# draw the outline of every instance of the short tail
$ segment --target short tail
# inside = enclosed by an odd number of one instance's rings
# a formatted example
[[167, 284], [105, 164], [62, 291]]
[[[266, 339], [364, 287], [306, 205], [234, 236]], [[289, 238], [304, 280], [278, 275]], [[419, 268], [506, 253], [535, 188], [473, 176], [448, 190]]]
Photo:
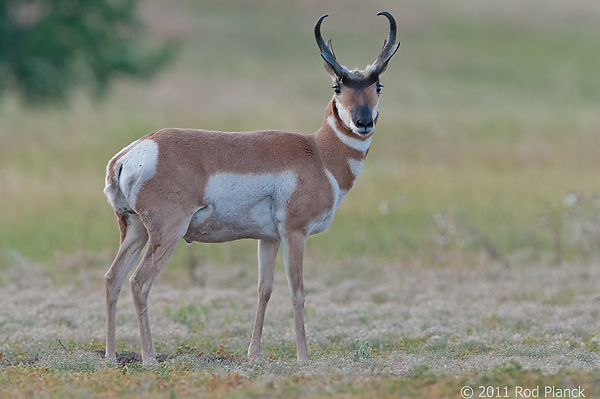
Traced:
[[129, 213], [136, 213], [129, 204], [121, 189], [120, 181], [123, 168], [123, 160], [114, 158], [108, 163], [105, 181], [105, 187], [103, 191], [106, 196], [109, 203], [118, 214]]
[[122, 164], [120, 164], [111, 160], [107, 166], [105, 182], [105, 186], [103, 191], [107, 198], [109, 203], [114, 207], [114, 203], [119, 192], [119, 179], [122, 169]]
[[135, 214], [137, 194], [147, 179], [154, 175], [158, 156], [158, 146], [153, 140], [137, 140], [126, 147], [114, 156], [109, 162], [107, 166], [104, 193], [107, 197], [108, 201], [117, 213], [122, 214], [126, 213]]

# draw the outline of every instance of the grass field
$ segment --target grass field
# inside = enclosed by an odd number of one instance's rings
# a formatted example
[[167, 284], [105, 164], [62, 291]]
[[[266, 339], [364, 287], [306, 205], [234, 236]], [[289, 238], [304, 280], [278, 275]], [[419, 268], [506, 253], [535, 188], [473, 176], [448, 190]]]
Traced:
[[[78, 93], [68, 107], [27, 109], [11, 94], [0, 101], [0, 365], [38, 357], [36, 364], [0, 367], [0, 397], [301, 397], [460, 398], [461, 388], [499, 387], [501, 397], [519, 397], [518, 387], [529, 389], [585, 389], [585, 397], [600, 397], [600, 316], [600, 73], [600, 6], [594, 0], [470, 1], [303, 1], [144, 1], [143, 15], [156, 41], [177, 36], [183, 41], [178, 57], [164, 73], [149, 82], [119, 81], [102, 102]], [[109, 364], [92, 352], [104, 348], [104, 275], [118, 247], [117, 223], [102, 193], [105, 164], [118, 150], [145, 133], [168, 126], [231, 130], [274, 128], [310, 133], [319, 127], [332, 90], [311, 31], [320, 14], [332, 14], [323, 24], [324, 38], [331, 38], [341, 64], [363, 68], [375, 59], [387, 34], [387, 22], [375, 13], [387, 9], [397, 18], [401, 45], [384, 76], [379, 122], [368, 158], [358, 183], [342, 204], [329, 231], [309, 239], [305, 263], [306, 315], [310, 362], [296, 365], [291, 304], [280, 258], [276, 272], [275, 291], [267, 312], [261, 361], [245, 361], [255, 307], [257, 271], [254, 241], [180, 247], [153, 287], [150, 302], [154, 338], [158, 352], [182, 355], [155, 368]], [[118, 309], [117, 334], [119, 351], [140, 351], [130, 291], [125, 283]]]

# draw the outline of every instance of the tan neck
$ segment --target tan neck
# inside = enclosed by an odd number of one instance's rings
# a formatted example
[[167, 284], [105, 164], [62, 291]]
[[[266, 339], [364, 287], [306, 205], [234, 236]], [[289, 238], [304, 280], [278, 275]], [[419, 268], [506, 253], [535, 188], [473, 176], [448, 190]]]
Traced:
[[332, 99], [326, 108], [325, 117], [322, 126], [314, 135], [319, 147], [325, 167], [331, 172], [337, 181], [341, 190], [347, 191], [351, 189], [355, 182], [368, 152], [370, 143], [371, 136], [364, 138], [358, 136], [345, 126], [338, 114], [335, 103], [335, 99]]

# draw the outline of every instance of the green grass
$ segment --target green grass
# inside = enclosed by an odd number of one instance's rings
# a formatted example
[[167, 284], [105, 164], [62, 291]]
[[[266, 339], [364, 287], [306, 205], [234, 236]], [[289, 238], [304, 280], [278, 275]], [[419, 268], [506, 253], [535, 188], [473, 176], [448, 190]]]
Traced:
[[[11, 361], [41, 355], [42, 364], [0, 369], [0, 396], [23, 397], [125, 397], [143, 394], [149, 397], [258, 397], [457, 397], [463, 385], [588, 387], [589, 396], [599, 395], [597, 317], [594, 280], [600, 239], [600, 178], [600, 73], [598, 6], [586, 0], [558, 4], [541, 1], [475, 2], [311, 1], [302, 3], [180, 0], [165, 6], [158, 1], [145, 2], [145, 15], [158, 39], [174, 30], [184, 38], [180, 54], [167, 71], [151, 82], [119, 82], [104, 101], [96, 102], [79, 93], [66, 108], [33, 109], [22, 106], [12, 94], [0, 99], [0, 294], [8, 304], [0, 315], [0, 357]], [[385, 73], [378, 126], [364, 170], [327, 232], [309, 239], [306, 256], [307, 318], [311, 364], [296, 367], [286, 280], [279, 266], [275, 276], [280, 296], [268, 309], [264, 363], [223, 369], [176, 361], [153, 370], [121, 369], [102, 363], [84, 351], [103, 348], [103, 276], [118, 248], [118, 227], [102, 193], [106, 162], [120, 149], [143, 134], [168, 126], [229, 130], [284, 129], [310, 134], [318, 128], [332, 91], [311, 31], [320, 14], [332, 14], [323, 24], [323, 37], [332, 39], [340, 63], [361, 68], [375, 59], [387, 31], [385, 19], [374, 15], [383, 9], [392, 12], [398, 20], [400, 47]], [[180, 245], [153, 290], [153, 322], [171, 326], [173, 331], [157, 329], [155, 338], [162, 353], [213, 354], [220, 351], [240, 359], [246, 352], [255, 304], [256, 250], [253, 240], [214, 245]], [[138, 338], [130, 307], [122, 305], [118, 327], [120, 350], [138, 350]], [[26, 302], [23, 313], [11, 313], [12, 297]], [[59, 337], [73, 353], [60, 359]], [[129, 293], [124, 293], [120, 302], [131, 303]], [[443, 307], [441, 295], [455, 307]]]
[[[345, 378], [330, 374], [317, 377], [303, 373], [307, 366], [293, 367], [273, 361], [243, 366], [231, 371], [214, 370], [210, 364], [195, 364], [188, 361], [172, 361], [152, 369], [144, 369], [140, 367], [125, 367], [121, 369], [103, 366], [96, 357], [82, 354], [63, 356], [50, 366], [10, 367], [0, 371], [0, 392], [20, 397], [73, 397], [124, 398], [144, 396], [150, 398], [168, 397], [175, 398], [207, 397], [216, 398], [280, 397], [311, 398], [341, 397], [352, 398], [370, 397], [387, 398], [416, 398], [459, 397], [462, 387], [471, 387], [478, 395], [488, 387], [500, 390], [502, 397], [520, 397], [514, 393], [522, 389], [532, 390], [539, 387], [543, 396], [547, 386], [553, 390], [582, 389], [586, 397], [595, 397], [599, 394], [596, 375], [591, 372], [575, 374], [564, 370], [549, 374], [543, 373], [538, 370], [526, 370], [517, 362], [499, 366], [484, 372], [473, 372], [463, 376], [445, 375], [433, 372], [427, 366], [417, 365], [405, 378], [388, 378], [377, 376], [358, 379]], [[359, 364], [364, 359], [346, 360]]]
[[[530, 26], [526, 17], [516, 21], [491, 7], [480, 15], [447, 14], [413, 4], [409, 8], [422, 23], [413, 22], [398, 9], [402, 47], [385, 75], [380, 124], [362, 177], [340, 210], [330, 233], [314, 239], [313, 249], [329, 260], [372, 253], [378, 259], [394, 260], [402, 253], [418, 251], [431, 236], [434, 215], [450, 213], [462, 223], [473, 227], [506, 254], [530, 245], [527, 238], [535, 235], [543, 250], [552, 251], [553, 240], [539, 219], [557, 216], [562, 200], [569, 192], [591, 193], [599, 191], [595, 175], [600, 157], [595, 142], [599, 122], [596, 110], [600, 99], [599, 58], [593, 33], [595, 28], [587, 24], [575, 25], [548, 10], [549, 21]], [[116, 247], [115, 223], [101, 193], [104, 165], [117, 150], [141, 135], [164, 126], [193, 126], [227, 130], [248, 130], [270, 127], [312, 132], [319, 126], [329, 94], [328, 79], [315, 52], [310, 30], [316, 9], [271, 4], [268, 17], [258, 5], [209, 4], [182, 6], [172, 13], [184, 13], [185, 46], [172, 69], [150, 84], [121, 84], [104, 103], [92, 103], [80, 97], [67, 109], [33, 110], [21, 107], [10, 97], [3, 99], [0, 117], [3, 126], [0, 159], [4, 212], [0, 213], [0, 251], [51, 264], [56, 252], [72, 252], [82, 248], [98, 252]], [[333, 37], [340, 60], [351, 65], [364, 65], [377, 53], [373, 46], [385, 31], [385, 23], [377, 18], [363, 16], [369, 7], [357, 5], [353, 12], [332, 10], [325, 35]], [[346, 29], [344, 19], [364, 18], [364, 31], [357, 35]], [[206, 248], [205, 252], [222, 261], [217, 250]], [[392, 207], [387, 214], [379, 215], [382, 203]], [[574, 6], [573, 18], [586, 15]]]

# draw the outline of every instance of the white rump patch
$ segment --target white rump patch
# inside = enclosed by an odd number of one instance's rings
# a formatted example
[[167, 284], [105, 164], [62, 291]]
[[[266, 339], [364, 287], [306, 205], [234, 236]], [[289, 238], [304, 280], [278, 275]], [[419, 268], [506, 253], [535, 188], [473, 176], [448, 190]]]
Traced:
[[120, 156], [123, 152], [127, 151], [140, 140], [136, 140], [118, 152], [108, 163], [106, 168], [106, 172], [105, 187], [103, 191], [107, 198], [109, 203], [115, 208], [119, 208], [117, 197], [119, 193], [118, 187], [113, 185], [114, 181], [109, 180], [111, 163], [116, 158]]
[[337, 137], [345, 144], [358, 151], [365, 152], [369, 149], [371, 141], [372, 135], [365, 140], [361, 140], [344, 135], [338, 128], [334, 117], [330, 115], [327, 119], [328, 125], [333, 129]]
[[135, 210], [137, 196], [144, 183], [155, 174], [158, 161], [159, 148], [157, 143], [149, 138], [138, 142], [123, 156], [115, 166], [117, 168], [122, 165], [121, 173], [119, 179], [119, 188], [130, 207]]

